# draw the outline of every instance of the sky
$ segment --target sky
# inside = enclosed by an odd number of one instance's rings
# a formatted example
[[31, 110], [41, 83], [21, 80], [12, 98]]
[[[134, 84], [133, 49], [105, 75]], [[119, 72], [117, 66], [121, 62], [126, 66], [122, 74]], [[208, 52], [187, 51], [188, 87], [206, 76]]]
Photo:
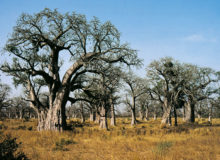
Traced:
[[[132, 48], [138, 50], [139, 57], [144, 60], [144, 64], [143, 68], [138, 70], [136, 73], [142, 76], [146, 75], [145, 68], [150, 62], [166, 56], [170, 56], [179, 61], [182, 62], [195, 64], [204, 67], [210, 67], [220, 72], [220, 1], [218, 0], [0, 0], [0, 52], [12, 32], [18, 18], [23, 13], [27, 13], [32, 14], [37, 13], [45, 8], [56, 9], [61, 13], [74, 12], [86, 15], [89, 20], [94, 16], [98, 17], [102, 22], [111, 21], [121, 33], [121, 42], [128, 42]], [[2, 73], [1, 74], [0, 78], [2, 82], [7, 83], [11, 85], [11, 78], [7, 77]], [[1, 55], [1, 63], [6, 58]]]

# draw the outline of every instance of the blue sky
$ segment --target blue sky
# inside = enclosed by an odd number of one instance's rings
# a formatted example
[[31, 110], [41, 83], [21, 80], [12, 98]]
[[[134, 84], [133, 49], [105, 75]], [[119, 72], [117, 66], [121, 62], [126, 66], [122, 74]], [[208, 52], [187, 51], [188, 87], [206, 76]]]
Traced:
[[[36, 13], [42, 10], [46, 7], [53, 9], [57, 8], [62, 13], [74, 11], [78, 13], [85, 14], [89, 19], [96, 15], [102, 22], [109, 20], [117, 27], [122, 34], [122, 42], [128, 42], [131, 46], [131, 47], [138, 50], [140, 58], [144, 59], [144, 67], [138, 71], [139, 75], [144, 75], [145, 73], [144, 69], [153, 60], [166, 56], [170, 56], [182, 62], [192, 63], [197, 65], [210, 67], [216, 70], [220, 70], [220, 1], [218, 0], [0, 0], [0, 48], [2, 48], [11, 32], [13, 27], [16, 23], [16, 20], [22, 12], [29, 13]], [[11, 81], [3, 75], [1, 77], [2, 81]]]

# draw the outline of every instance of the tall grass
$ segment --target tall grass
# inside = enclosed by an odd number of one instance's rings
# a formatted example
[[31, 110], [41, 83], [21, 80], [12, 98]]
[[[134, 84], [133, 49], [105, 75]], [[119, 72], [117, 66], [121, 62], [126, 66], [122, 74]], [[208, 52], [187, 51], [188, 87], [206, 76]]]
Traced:
[[134, 127], [130, 127], [129, 119], [125, 118], [117, 119], [117, 127], [110, 127], [109, 131], [100, 130], [97, 124], [86, 122], [85, 125], [81, 125], [77, 120], [71, 120], [67, 123], [73, 126], [71, 131], [65, 131], [61, 133], [57, 132], [44, 131], [40, 132], [36, 131], [37, 121], [33, 119], [29, 121], [19, 120], [6, 120], [0, 123], [0, 132], [2, 136], [9, 134], [13, 137], [17, 138], [18, 143], [22, 143], [19, 148], [29, 159], [50, 160], [75, 160], [79, 159], [104, 160], [145, 160], [161, 160], [159, 159], [168, 160], [172, 159], [175, 160], [214, 160], [220, 158], [220, 119], [213, 119], [213, 126], [205, 123], [207, 120], [197, 123], [193, 125], [180, 122], [178, 127], [160, 128], [160, 120], [155, 121], [151, 120], [147, 122], [142, 121], [142, 122]]

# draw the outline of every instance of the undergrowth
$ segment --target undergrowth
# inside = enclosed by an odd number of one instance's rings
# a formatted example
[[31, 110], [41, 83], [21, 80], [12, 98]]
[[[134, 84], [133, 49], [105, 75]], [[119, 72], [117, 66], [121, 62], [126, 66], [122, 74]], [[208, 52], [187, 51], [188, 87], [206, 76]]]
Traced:
[[[214, 160], [220, 159], [220, 119], [213, 119], [212, 125], [208, 124], [206, 118], [194, 124], [189, 124], [183, 123], [180, 119], [178, 127], [173, 126], [164, 128], [160, 128], [160, 119], [147, 121], [148, 122], [142, 121], [134, 127], [130, 127], [130, 118], [119, 118], [115, 127], [109, 127], [109, 131], [104, 130], [100, 130], [98, 124], [88, 122], [87, 120], [83, 125], [76, 119], [67, 120], [71, 130], [60, 133], [58, 132], [45, 131], [39, 132], [36, 130], [37, 120], [32, 119], [28, 120], [5, 120], [0, 122], [1, 143], [8, 141], [15, 146], [10, 146], [12, 149], [10, 154], [15, 157], [20, 155], [30, 159], [51, 160], [69, 160], [82, 159], [111, 160], [134, 160], [138, 159], [143, 160], [177, 160], [181, 159], [188, 160]], [[5, 137], [10, 134], [12, 136], [8, 139]]]

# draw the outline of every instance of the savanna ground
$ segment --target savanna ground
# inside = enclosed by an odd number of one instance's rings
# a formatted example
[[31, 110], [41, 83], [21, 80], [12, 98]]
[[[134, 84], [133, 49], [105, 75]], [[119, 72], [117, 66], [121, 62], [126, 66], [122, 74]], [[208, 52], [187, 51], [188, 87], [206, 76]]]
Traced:
[[177, 160], [215, 160], [220, 159], [220, 119], [213, 119], [212, 124], [207, 123], [207, 119], [202, 119], [193, 125], [187, 124], [180, 121], [178, 127], [160, 128], [160, 119], [155, 121], [151, 120], [147, 122], [142, 121], [134, 127], [130, 127], [130, 118], [121, 118], [117, 120], [117, 127], [110, 127], [109, 131], [100, 130], [97, 124], [87, 122], [83, 125], [78, 121], [76, 119], [68, 120], [68, 124], [72, 127], [70, 131], [65, 131], [61, 133], [57, 132], [43, 131], [40, 132], [36, 131], [37, 121], [38, 120], [32, 119], [28, 121], [22, 120], [13, 120], [11, 119], [0, 121], [0, 134], [1, 136], [0, 141], [3, 141], [7, 134], [17, 138], [16, 142], [21, 143], [17, 152], [22, 151], [30, 160], [82, 160], [129, 160]]

